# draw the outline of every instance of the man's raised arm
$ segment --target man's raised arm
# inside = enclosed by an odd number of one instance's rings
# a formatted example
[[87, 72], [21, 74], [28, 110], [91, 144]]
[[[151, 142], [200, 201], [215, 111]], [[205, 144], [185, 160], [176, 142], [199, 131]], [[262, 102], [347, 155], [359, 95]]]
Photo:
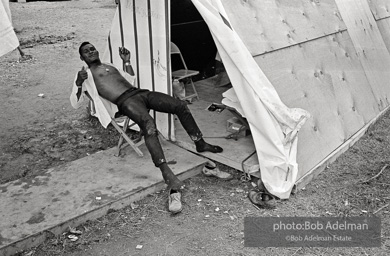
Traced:
[[123, 47], [119, 47], [119, 54], [124, 64], [123, 70], [121, 69], [119, 69], [119, 71], [131, 85], [135, 86], [136, 79], [134, 70], [133, 70], [130, 59], [131, 59], [131, 55], [130, 51]]
[[119, 47], [119, 52], [120, 56], [124, 63], [124, 68], [126, 72], [132, 76], [136, 75], [135, 74], [131, 64], [130, 58], [131, 60], [131, 54], [129, 50], [124, 47]]

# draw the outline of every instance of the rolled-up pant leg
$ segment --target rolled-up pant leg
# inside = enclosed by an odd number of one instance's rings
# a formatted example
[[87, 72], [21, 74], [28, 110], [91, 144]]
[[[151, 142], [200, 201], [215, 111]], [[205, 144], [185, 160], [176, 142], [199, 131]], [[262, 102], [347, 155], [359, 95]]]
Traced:
[[148, 109], [152, 109], [161, 112], [173, 114], [177, 115], [183, 127], [186, 131], [193, 141], [197, 141], [202, 138], [202, 134], [191, 113], [188, 107], [186, 102], [175, 98], [163, 93], [157, 92], [148, 92], [146, 101]]
[[145, 97], [143, 97], [141, 93], [133, 96], [124, 101], [120, 108], [121, 112], [127, 116], [137, 124], [140, 128], [144, 135], [145, 141], [146, 146], [151, 154], [152, 160], [156, 167], [159, 167], [161, 164], [166, 162], [166, 161], [160, 142], [158, 138], [158, 131], [154, 119], [149, 115], [149, 111], [145, 101], [144, 102]]

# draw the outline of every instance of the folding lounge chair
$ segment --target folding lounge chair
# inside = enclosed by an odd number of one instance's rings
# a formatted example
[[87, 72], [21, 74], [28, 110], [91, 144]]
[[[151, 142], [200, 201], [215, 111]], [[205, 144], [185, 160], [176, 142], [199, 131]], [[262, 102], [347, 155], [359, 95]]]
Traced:
[[136, 124], [134, 123], [129, 126], [130, 119], [126, 115], [124, 123], [123, 128], [119, 126], [114, 118], [112, 118], [111, 124], [115, 127], [120, 134], [120, 136], [117, 147], [117, 151], [115, 155], [115, 156], [119, 156], [120, 154], [121, 148], [122, 150], [123, 139], [133, 148], [138, 155], [142, 157], [143, 155], [142, 151], [138, 148], [145, 142], [141, 134], [138, 138], [132, 140], [126, 133], [129, 127], [130, 128]]
[[[119, 156], [121, 151], [123, 142], [124, 142], [123, 139], [131, 146], [138, 155], [142, 157], [143, 156], [143, 152], [139, 149], [139, 146], [143, 144], [144, 140], [142, 136], [133, 140], [126, 134], [126, 131], [131, 127], [135, 125], [135, 123], [134, 123], [129, 126], [130, 118], [126, 116], [122, 116], [125, 118], [123, 128], [119, 125], [118, 124], [114, 118], [111, 118], [111, 123], [116, 129], [120, 134], [120, 138], [119, 139], [115, 156]], [[89, 107], [89, 111], [92, 116], [94, 113], [95, 106], [94, 105], [93, 99], [86, 93], [87, 96], [90, 100]]]

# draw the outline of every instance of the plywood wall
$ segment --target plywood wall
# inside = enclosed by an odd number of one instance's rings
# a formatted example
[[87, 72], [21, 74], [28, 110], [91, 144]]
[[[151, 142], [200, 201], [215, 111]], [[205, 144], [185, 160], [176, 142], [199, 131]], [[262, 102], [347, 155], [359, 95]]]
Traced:
[[388, 0], [369, 0], [368, 3], [369, 3], [370, 9], [376, 21], [384, 42], [388, 50], [390, 51], [390, 1]]
[[[119, 67], [123, 64], [118, 52], [118, 48], [123, 46], [131, 51], [131, 60], [134, 71], [137, 78], [135, 86], [144, 89], [161, 92], [172, 95], [170, 77], [170, 60], [169, 56], [170, 42], [170, 38], [166, 36], [170, 34], [170, 11], [169, 13], [170, 0], [157, 1], [141, 0], [121, 0], [113, 20], [109, 35], [107, 48], [102, 58], [104, 61], [111, 62]], [[151, 113], [155, 119], [160, 132], [167, 138], [172, 139], [173, 129], [173, 117], [167, 114], [151, 111]]]
[[350, 138], [378, 115], [389, 105], [390, 83], [390, 56], [388, 51], [390, 44], [389, 0], [317, 0], [268, 0], [264, 1], [248, 0], [225, 0], [223, 3], [233, 27], [239, 34], [259, 65], [278, 92], [283, 102], [288, 106], [306, 109], [312, 114], [312, 118], [305, 124], [299, 134], [298, 151], [299, 177], [302, 177], [313, 169], [320, 162], [342, 146]]
[[390, 1], [388, 0], [368, 0], [368, 3], [370, 7], [370, 9], [375, 19], [378, 20], [389, 17], [390, 15]]
[[334, 0], [269, 0], [265, 1], [253, 0], [224, 0], [223, 4], [233, 26], [246, 45], [253, 56], [257, 55], [311, 40], [346, 29], [339, 14]]
[[298, 143], [298, 152], [299, 176], [303, 175], [309, 170], [337, 148], [380, 112], [373, 93], [367, 85], [368, 81], [357, 55], [354, 51], [352, 41], [347, 32], [341, 32], [303, 44], [266, 54], [255, 59], [275, 87], [282, 100], [290, 107], [298, 107], [308, 110], [312, 116], [300, 131]]

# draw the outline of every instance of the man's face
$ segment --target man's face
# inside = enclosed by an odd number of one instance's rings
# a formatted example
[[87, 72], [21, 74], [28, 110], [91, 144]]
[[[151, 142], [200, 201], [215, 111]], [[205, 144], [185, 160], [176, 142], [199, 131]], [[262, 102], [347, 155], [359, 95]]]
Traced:
[[81, 59], [87, 63], [90, 63], [99, 59], [99, 53], [96, 49], [92, 44], [85, 44], [81, 49]]

